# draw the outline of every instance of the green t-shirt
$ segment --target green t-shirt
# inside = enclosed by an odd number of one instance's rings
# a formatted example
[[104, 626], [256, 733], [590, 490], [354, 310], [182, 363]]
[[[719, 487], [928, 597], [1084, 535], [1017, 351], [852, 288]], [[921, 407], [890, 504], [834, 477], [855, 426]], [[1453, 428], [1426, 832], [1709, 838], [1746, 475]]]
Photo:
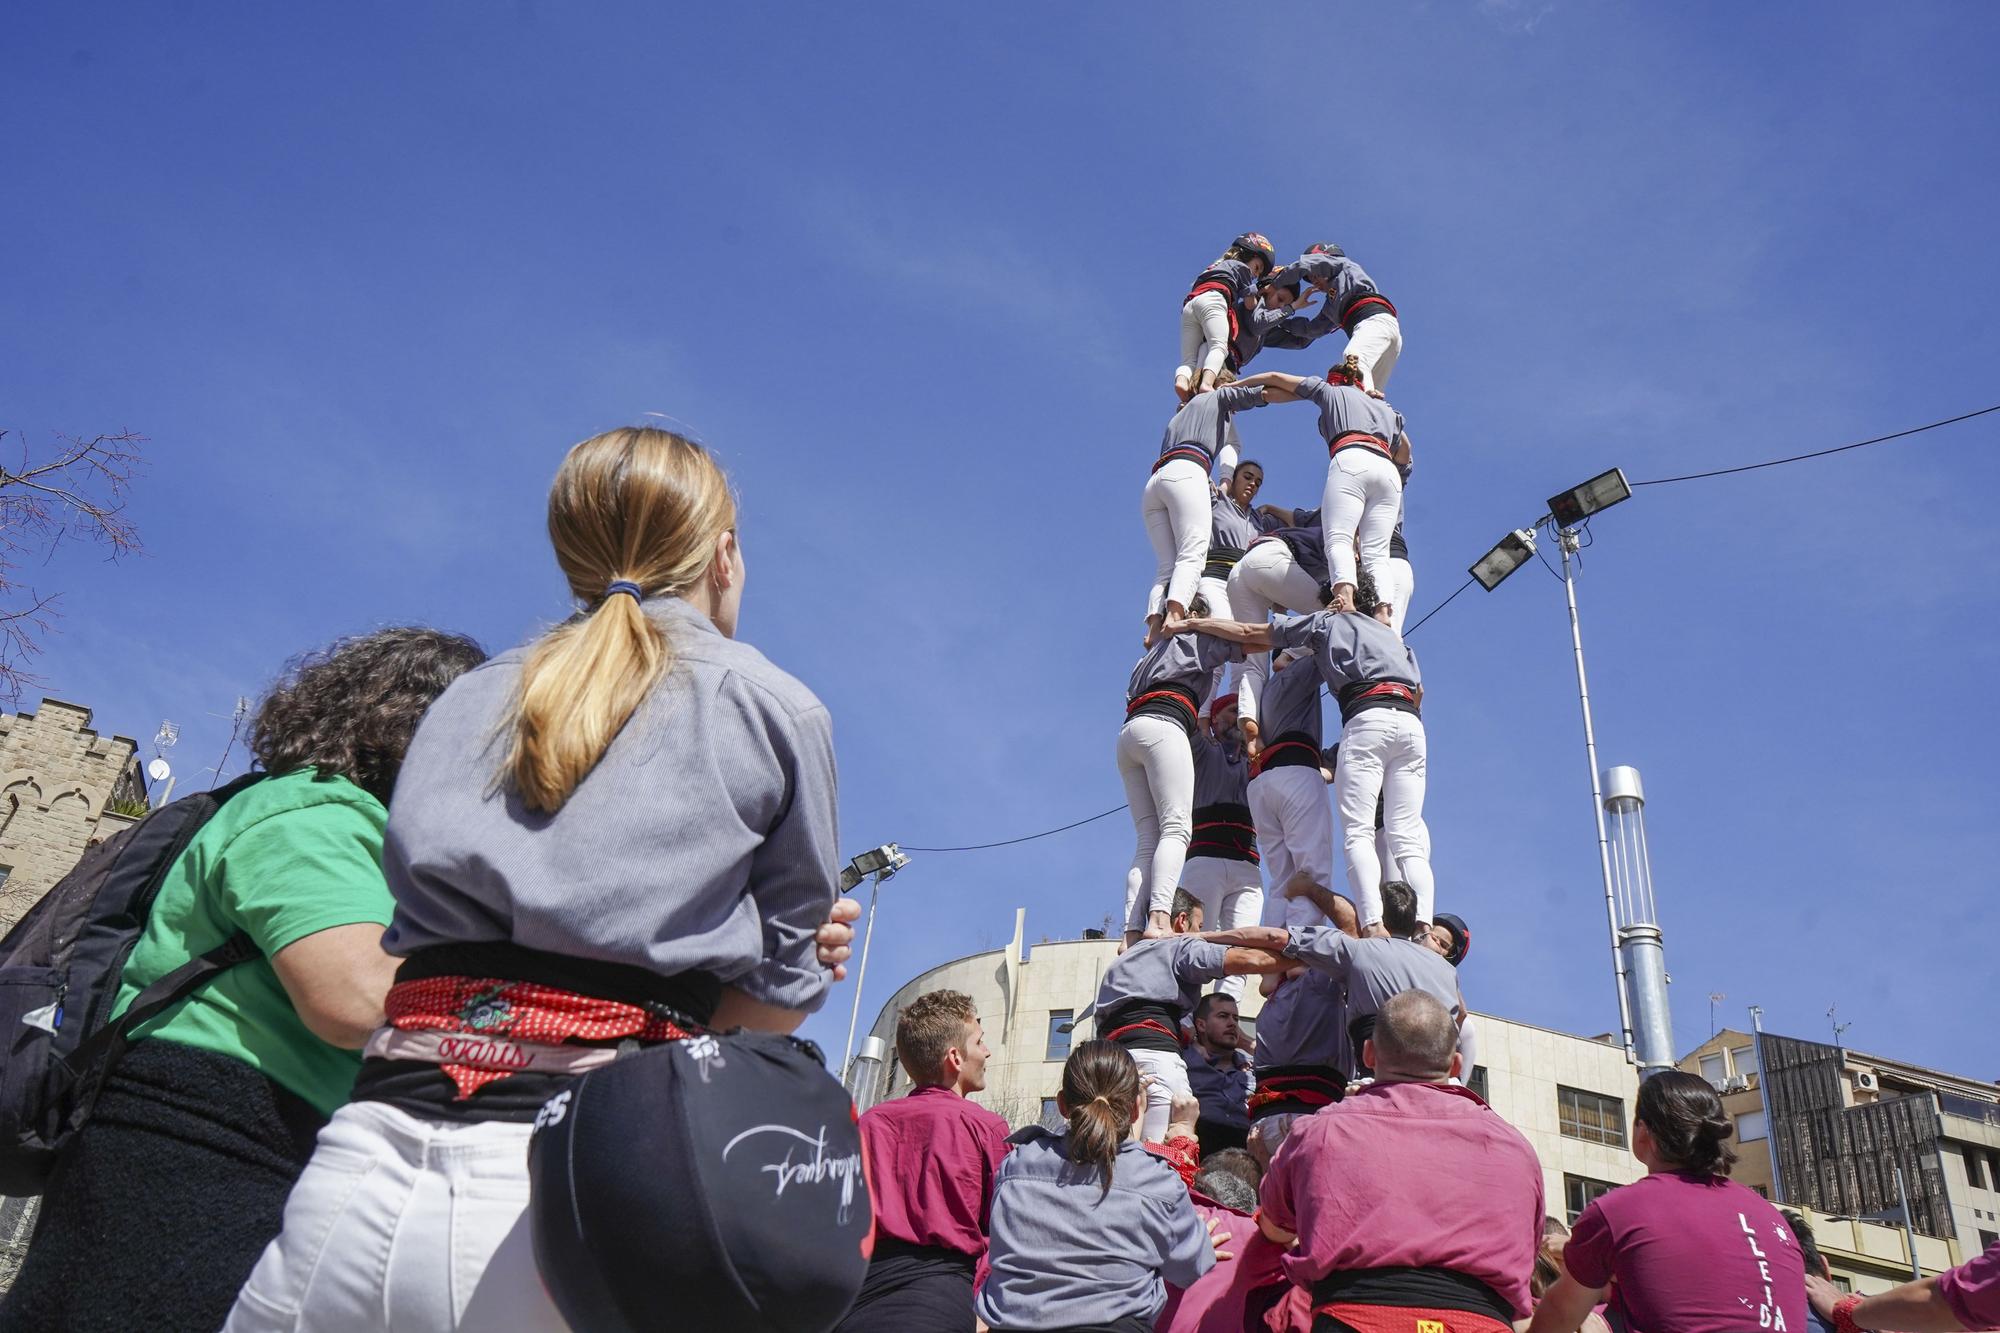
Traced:
[[361, 1053], [332, 1047], [306, 1029], [268, 959], [282, 948], [319, 930], [357, 923], [388, 924], [394, 906], [380, 867], [387, 810], [376, 798], [343, 777], [318, 775], [309, 768], [255, 783], [222, 806], [168, 871], [141, 939], [127, 962], [114, 1012], [123, 1012], [143, 987], [241, 930], [253, 937], [262, 956], [239, 964], [199, 987], [191, 996], [139, 1029], [139, 1036], [164, 1038], [241, 1060], [329, 1115], [350, 1098]]

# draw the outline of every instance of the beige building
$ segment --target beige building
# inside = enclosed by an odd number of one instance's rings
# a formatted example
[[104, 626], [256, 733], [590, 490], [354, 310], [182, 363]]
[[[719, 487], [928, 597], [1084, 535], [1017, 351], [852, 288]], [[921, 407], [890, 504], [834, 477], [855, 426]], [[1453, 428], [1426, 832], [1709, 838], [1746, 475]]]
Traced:
[[[1024, 947], [1025, 912], [1017, 912], [1012, 945], [946, 962], [911, 979], [886, 1000], [870, 1030], [887, 1054], [881, 1065], [865, 1065], [857, 1073], [857, 1096], [863, 1105], [907, 1092], [910, 1082], [893, 1057], [896, 1020], [903, 1007], [928, 990], [951, 989], [969, 994], [979, 1006], [991, 1052], [987, 1090], [974, 1099], [1018, 1126], [1053, 1116], [1062, 1065], [1072, 1044], [1093, 1035], [1091, 1022], [1077, 1017], [1092, 1004], [1103, 970], [1117, 956], [1117, 941], [1101, 938], [1049, 941]], [[1531, 1141], [1542, 1163], [1548, 1211], [1571, 1218], [1595, 1195], [1643, 1174], [1629, 1150], [1629, 1127], [1637, 1074], [1608, 1038], [1585, 1038], [1479, 1013], [1477, 1053], [1480, 1063], [1466, 1081]], [[1240, 1005], [1247, 1029], [1253, 1031], [1259, 1002], [1253, 982]]]
[[2000, 1089], [1993, 1084], [1831, 1045], [1771, 1034], [1724, 1030], [1689, 1054], [1679, 1066], [1715, 1084], [1736, 1126], [1737, 1177], [1777, 1201], [1828, 1221], [1815, 1227], [1831, 1265], [1858, 1290], [1875, 1291], [1910, 1278], [1910, 1248], [1899, 1221], [1906, 1202], [1918, 1261], [1926, 1272], [1937, 1272], [2000, 1241]]
[[129, 825], [145, 809], [146, 795], [132, 740], [91, 731], [92, 710], [56, 699], [44, 699], [38, 712], [0, 715], [0, 932], [8, 928], [70, 870], [92, 840]]

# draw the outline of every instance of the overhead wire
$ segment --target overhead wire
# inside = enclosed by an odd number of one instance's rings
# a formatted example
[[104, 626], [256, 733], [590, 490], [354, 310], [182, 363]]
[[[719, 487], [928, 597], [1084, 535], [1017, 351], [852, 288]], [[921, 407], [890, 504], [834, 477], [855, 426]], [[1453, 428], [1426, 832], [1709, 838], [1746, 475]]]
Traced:
[[[2000, 411], [2000, 403], [1981, 409], [1896, 432], [1817, 451], [1728, 468], [1632, 482], [1633, 487], [1665, 485], [1738, 474], [1820, 458], [1909, 437]], [[1129, 804], [1122, 805], [1065, 825], [1009, 839], [952, 847], [921, 847], [902, 845], [903, 851], [933, 854], [984, 850], [1020, 844], [1059, 834], [1103, 819], [1129, 809]], [[1450, 604], [1477, 580], [1469, 578], [1404, 632], [1406, 638]], [[1593, 540], [1587, 519], [1579, 526], [1584, 536], [1580, 546], [1589, 546]], [[1542, 556], [1542, 562], [1560, 582], [1561, 578]]]

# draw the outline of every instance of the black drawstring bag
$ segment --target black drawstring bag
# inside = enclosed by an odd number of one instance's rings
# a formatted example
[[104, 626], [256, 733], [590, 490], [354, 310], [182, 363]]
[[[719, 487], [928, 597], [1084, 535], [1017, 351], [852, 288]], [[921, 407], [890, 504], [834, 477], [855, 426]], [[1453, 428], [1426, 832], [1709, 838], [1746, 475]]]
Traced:
[[651, 1046], [580, 1076], [539, 1112], [529, 1149], [532, 1237], [537, 1266], [554, 1304], [578, 1333], [642, 1333], [646, 1330], [702, 1328], [744, 1333], [826, 1333], [844, 1317], [865, 1276], [873, 1235], [872, 1209], [853, 1103], [825, 1069], [816, 1046], [790, 1038], [737, 1031]]

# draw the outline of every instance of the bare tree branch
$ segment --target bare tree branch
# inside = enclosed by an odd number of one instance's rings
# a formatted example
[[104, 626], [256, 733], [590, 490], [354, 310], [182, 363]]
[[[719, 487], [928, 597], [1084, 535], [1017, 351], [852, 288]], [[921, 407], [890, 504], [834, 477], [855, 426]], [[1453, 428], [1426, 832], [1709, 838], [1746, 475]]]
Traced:
[[[131, 481], [144, 465], [141, 450], [146, 438], [128, 431], [85, 438], [57, 434], [55, 449], [38, 457], [25, 437], [17, 432], [16, 465], [0, 464], [0, 700], [16, 703], [26, 689], [41, 682], [28, 669], [59, 614], [54, 608], [60, 594], [45, 594], [25, 585], [18, 574], [22, 564], [31, 558], [44, 565], [65, 541], [79, 540], [101, 544], [111, 560], [143, 551], [137, 528], [125, 514]], [[0, 431], [0, 443], [10, 432]]]

